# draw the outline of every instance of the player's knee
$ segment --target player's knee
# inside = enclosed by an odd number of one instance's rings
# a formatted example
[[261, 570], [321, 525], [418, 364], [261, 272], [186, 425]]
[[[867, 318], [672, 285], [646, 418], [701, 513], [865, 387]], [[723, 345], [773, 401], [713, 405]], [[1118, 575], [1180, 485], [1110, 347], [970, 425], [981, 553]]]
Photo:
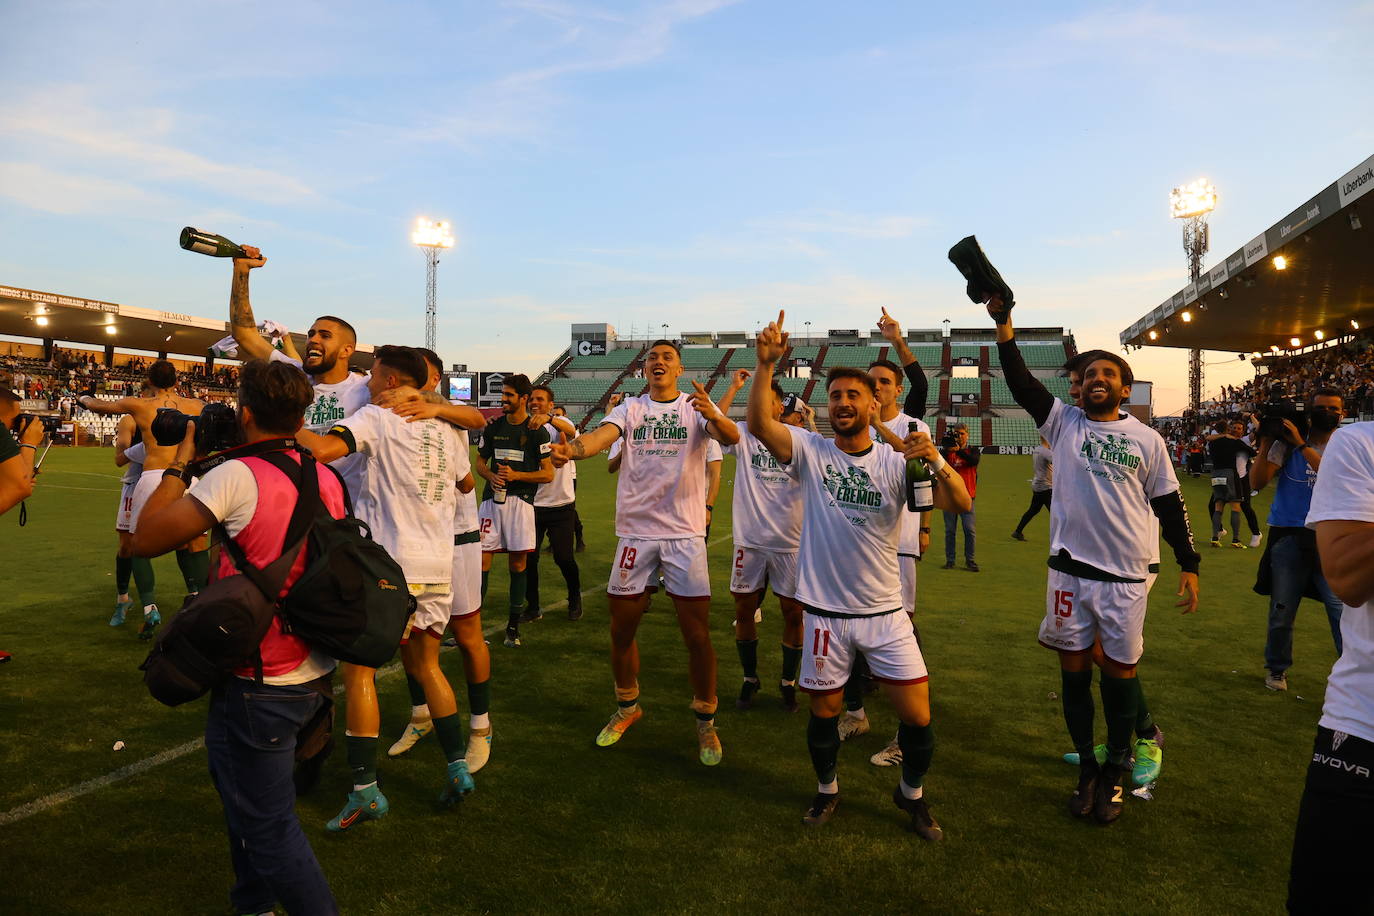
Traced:
[[515, 572], [524, 572], [527, 566], [527, 558], [525, 554], [511, 554], [509, 564], [510, 571]]

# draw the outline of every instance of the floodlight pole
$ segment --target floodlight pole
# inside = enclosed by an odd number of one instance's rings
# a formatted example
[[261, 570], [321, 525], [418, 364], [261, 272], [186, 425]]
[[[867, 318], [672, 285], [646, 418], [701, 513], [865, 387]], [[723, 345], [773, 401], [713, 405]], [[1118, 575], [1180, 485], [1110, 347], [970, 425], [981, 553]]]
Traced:
[[[1206, 213], [1201, 213], [1183, 219], [1183, 239], [1184, 249], [1188, 259], [1190, 283], [1196, 284], [1201, 278], [1203, 258], [1209, 249], [1209, 232]], [[1200, 411], [1204, 384], [1204, 371], [1201, 349], [1194, 348], [1189, 350], [1188, 373], [1189, 395], [1189, 405], [1196, 417]]]
[[426, 297], [425, 320], [425, 345], [429, 350], [437, 352], [436, 339], [437, 293], [437, 267], [439, 260], [440, 247], [421, 246], [426, 262]]

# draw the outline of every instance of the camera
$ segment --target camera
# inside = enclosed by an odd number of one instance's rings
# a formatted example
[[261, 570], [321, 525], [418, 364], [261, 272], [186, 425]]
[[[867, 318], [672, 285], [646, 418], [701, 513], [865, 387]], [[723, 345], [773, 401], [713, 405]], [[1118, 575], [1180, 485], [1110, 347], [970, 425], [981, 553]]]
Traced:
[[188, 423], [195, 422], [194, 438], [196, 455], [200, 456], [213, 454], [242, 444], [242, 434], [235, 410], [221, 403], [210, 403], [205, 406], [199, 416], [192, 416], [172, 408], [160, 409], [152, 421], [151, 429], [154, 439], [159, 446], [172, 447], [184, 440]]
[[959, 447], [958, 436], [952, 431], [947, 430], [942, 436], [940, 442], [940, 450], [945, 451], [951, 451], [955, 450]]
[[1286, 396], [1278, 385], [1270, 390], [1269, 400], [1258, 407], [1260, 437], [1275, 440], [1286, 440], [1285, 420], [1291, 421], [1297, 429], [1300, 439], [1306, 440], [1309, 433], [1309, 419], [1301, 404]]
[[19, 413], [13, 420], [10, 427], [12, 433], [17, 438], [35, 421], [41, 422], [46, 435], [50, 436], [60, 428], [62, 421], [61, 415], [55, 414]]

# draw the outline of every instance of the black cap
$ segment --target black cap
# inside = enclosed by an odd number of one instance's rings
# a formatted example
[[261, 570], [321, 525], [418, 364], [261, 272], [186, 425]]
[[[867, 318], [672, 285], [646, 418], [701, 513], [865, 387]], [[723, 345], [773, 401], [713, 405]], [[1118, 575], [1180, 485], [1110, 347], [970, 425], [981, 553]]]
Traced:
[[801, 397], [794, 393], [786, 395], [782, 401], [782, 413], [785, 415], [800, 411]]

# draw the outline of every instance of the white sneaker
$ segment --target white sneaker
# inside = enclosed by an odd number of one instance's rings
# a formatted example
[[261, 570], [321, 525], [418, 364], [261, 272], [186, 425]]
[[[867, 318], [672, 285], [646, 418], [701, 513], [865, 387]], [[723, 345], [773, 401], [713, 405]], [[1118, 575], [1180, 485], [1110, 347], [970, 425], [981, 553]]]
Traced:
[[488, 761], [491, 753], [492, 727], [488, 726], [483, 729], [470, 729], [467, 747], [465, 755], [469, 773], [477, 773]]
[[1253, 548], [1257, 548], [1260, 544], [1262, 540], [1262, 534], [1253, 534], [1249, 542], [1249, 547]]
[[388, 757], [396, 757], [405, 753], [413, 747], [418, 741], [432, 732], [434, 728], [432, 718], [428, 718], [421, 720], [411, 720], [402, 735], [388, 750]]
[[869, 757], [872, 765], [883, 767], [900, 765], [903, 759], [903, 755], [895, 737], [892, 741], [880, 751]]
[[841, 717], [838, 728], [841, 741], [845, 741], [851, 738], [868, 733], [870, 729], [870, 725], [866, 717], [861, 718], [847, 712]]

